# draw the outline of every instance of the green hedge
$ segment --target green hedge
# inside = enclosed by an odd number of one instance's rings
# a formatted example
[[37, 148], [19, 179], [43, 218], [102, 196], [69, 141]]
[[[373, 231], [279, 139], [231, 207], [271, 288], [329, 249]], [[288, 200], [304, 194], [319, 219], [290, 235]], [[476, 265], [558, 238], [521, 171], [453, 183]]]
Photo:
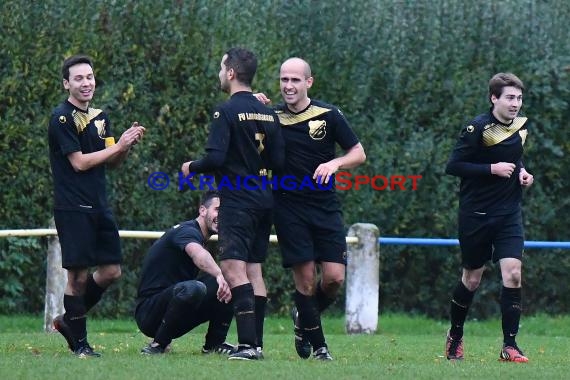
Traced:
[[[0, 194], [0, 229], [46, 227], [51, 214], [52, 188], [47, 151], [47, 123], [50, 110], [66, 96], [59, 75], [62, 59], [77, 52], [93, 56], [98, 84], [94, 105], [109, 110], [115, 133], [120, 135], [135, 119], [148, 128], [144, 141], [120, 170], [109, 174], [110, 197], [121, 229], [161, 230], [196, 213], [197, 192], [179, 193], [173, 185], [164, 191], [152, 191], [145, 183], [151, 172], [164, 171], [175, 181], [181, 163], [202, 154], [212, 107], [226, 97], [218, 89], [219, 60], [225, 49], [236, 44], [256, 50], [261, 64], [253, 87], [279, 101], [278, 70], [283, 59], [297, 54], [311, 62], [316, 80], [310, 95], [341, 106], [363, 143], [369, 160], [353, 174], [422, 174], [417, 191], [342, 191], [347, 226], [357, 222], [375, 223], [384, 236], [456, 237], [457, 179], [444, 175], [445, 163], [462, 123], [487, 109], [486, 88], [489, 77], [499, 71], [513, 71], [526, 83], [524, 111], [531, 121], [525, 164], [535, 176], [535, 185], [525, 193], [525, 222], [528, 240], [568, 240], [568, 188], [565, 179], [569, 164], [570, 43], [567, 32], [570, 4], [564, 0], [445, 1], [298, 1], [177, 0], [161, 2], [128, 0], [86, 1], [47, 0], [40, 3], [6, 0], [0, 17], [2, 53], [0, 57], [0, 179], [5, 186]], [[458, 248], [382, 247], [380, 309], [446, 317], [450, 293], [460, 273]], [[0, 287], [0, 313], [42, 311], [46, 243], [41, 239], [5, 239], [0, 242], [0, 276], [5, 280]], [[569, 309], [565, 271], [570, 267], [568, 252], [559, 250], [528, 250], [523, 275], [526, 312], [566, 313]], [[130, 314], [140, 265], [150, 240], [124, 240], [126, 260], [122, 280], [96, 311], [106, 316]], [[292, 287], [290, 274], [281, 269], [275, 246], [265, 269], [274, 313], [286, 311]], [[499, 281], [496, 267], [491, 267], [476, 299], [498, 298]], [[483, 318], [499, 311], [495, 302], [475, 302], [473, 316]], [[340, 301], [334, 306], [341, 312], [344, 303]]]

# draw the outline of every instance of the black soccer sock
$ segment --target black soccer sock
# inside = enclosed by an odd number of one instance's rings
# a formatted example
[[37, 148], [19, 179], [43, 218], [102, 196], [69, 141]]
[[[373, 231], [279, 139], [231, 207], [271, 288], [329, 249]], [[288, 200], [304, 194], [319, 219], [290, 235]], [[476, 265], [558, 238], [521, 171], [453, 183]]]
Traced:
[[257, 342], [256, 346], [263, 348], [264, 323], [266, 308], [267, 301], [267, 297], [255, 295], [255, 308], [256, 330]]
[[255, 304], [255, 300], [253, 288], [250, 282], [231, 289], [232, 295], [234, 312], [238, 338], [238, 343], [241, 345], [255, 346], [257, 342], [256, 331]]
[[504, 344], [510, 346], [516, 346], [515, 340], [518, 332], [520, 319], [522, 311], [522, 288], [507, 288], [503, 286], [501, 290], [501, 297], [500, 297], [502, 317], [502, 327], [504, 338]]
[[216, 300], [210, 303], [213, 304], [211, 317], [208, 324], [208, 329], [206, 334], [204, 347], [210, 349], [224, 342], [225, 342], [233, 317], [233, 307], [231, 303], [227, 304]]
[[331, 305], [335, 300], [335, 298], [331, 298], [327, 296], [323, 290], [320, 281], [317, 285], [316, 289], [315, 296], [317, 303], [319, 312], [321, 313]]
[[313, 347], [313, 351], [326, 346], [324, 334], [321, 324], [320, 314], [318, 310], [317, 302], [314, 296], [308, 296], [304, 295], [297, 290], [294, 292], [294, 300], [299, 314], [299, 318], [303, 333], [308, 339]]
[[106, 289], [98, 285], [94, 279], [93, 274], [89, 274], [87, 279], [85, 292], [84, 297], [85, 306], [87, 312], [95, 305], [99, 302], [102, 296]]
[[451, 325], [450, 332], [450, 336], [455, 339], [461, 339], [463, 335], [463, 328], [469, 308], [472, 303], [475, 292], [470, 292], [460, 280], [453, 293], [451, 302], [450, 313]]
[[190, 319], [188, 315], [198, 308], [206, 293], [206, 286], [202, 283], [198, 281], [185, 281], [174, 286], [173, 291], [173, 296], [169, 303], [166, 311], [154, 337], [154, 341], [162, 347], [166, 347], [172, 340], [186, 334], [190, 329]]
[[81, 343], [84, 342], [87, 336], [86, 319], [86, 309], [83, 296], [73, 296], [64, 294], [64, 309], [65, 307], [64, 321], [70, 328], [77, 342]]

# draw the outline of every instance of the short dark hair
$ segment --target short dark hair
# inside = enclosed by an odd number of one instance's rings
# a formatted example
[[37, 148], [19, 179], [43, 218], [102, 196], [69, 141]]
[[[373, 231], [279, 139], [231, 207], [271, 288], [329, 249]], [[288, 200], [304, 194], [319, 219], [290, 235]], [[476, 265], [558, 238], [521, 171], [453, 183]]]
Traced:
[[233, 69], [236, 74], [237, 80], [244, 85], [251, 86], [257, 69], [257, 59], [254, 53], [244, 48], [235, 47], [228, 50], [225, 54], [227, 56], [224, 64], [227, 70]]
[[514, 87], [524, 91], [524, 85], [521, 79], [520, 79], [515, 75], [511, 73], [497, 73], [490, 79], [489, 84], [489, 92], [488, 96], [490, 101], [493, 95], [498, 98], [501, 96], [505, 87]]
[[88, 64], [93, 70], [93, 63], [90, 57], [89, 57], [85, 55], [75, 55], [68, 58], [63, 62], [62, 69], [62, 78], [66, 80], [69, 80], [69, 71], [70, 67], [71, 67], [78, 64]]
[[216, 190], [209, 190], [203, 194], [201, 198], [200, 205], [205, 207], [208, 208], [212, 203], [214, 198], [219, 198], [220, 196], [218, 191]]

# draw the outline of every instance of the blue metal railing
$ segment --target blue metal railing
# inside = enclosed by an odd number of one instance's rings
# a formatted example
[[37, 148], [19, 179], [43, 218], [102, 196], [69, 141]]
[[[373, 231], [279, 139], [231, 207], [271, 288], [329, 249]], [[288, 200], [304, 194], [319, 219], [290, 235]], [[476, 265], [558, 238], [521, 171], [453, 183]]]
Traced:
[[[439, 246], [455, 246], [459, 245], [458, 239], [427, 238], [410, 238], [388, 237], [380, 237], [378, 240], [380, 245], [416, 245]], [[566, 241], [525, 241], [524, 246], [526, 248], [553, 248], [570, 249], [570, 242]]]

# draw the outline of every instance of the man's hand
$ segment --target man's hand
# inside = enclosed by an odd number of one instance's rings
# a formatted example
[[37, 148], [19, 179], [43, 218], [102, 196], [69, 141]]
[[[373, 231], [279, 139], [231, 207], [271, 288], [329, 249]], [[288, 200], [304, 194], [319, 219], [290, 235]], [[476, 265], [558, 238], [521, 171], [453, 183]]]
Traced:
[[117, 144], [121, 147], [121, 151], [128, 151], [132, 146], [137, 144], [141, 140], [144, 135], [145, 129], [142, 125], [139, 125], [137, 121], [133, 122], [131, 127], [122, 134]]
[[534, 180], [534, 179], [533, 175], [529, 173], [523, 168], [521, 168], [519, 175], [519, 179], [521, 186], [525, 187], [529, 187], [533, 184]]
[[491, 164], [491, 173], [500, 177], [506, 178], [510, 178], [514, 171], [516, 167], [516, 165], [512, 163], [502, 162], [498, 162], [500, 163]]
[[254, 93], [253, 96], [255, 96], [257, 100], [261, 102], [266, 105], [270, 103], [271, 103], [271, 99], [267, 97], [264, 93]]
[[136, 137], [134, 143], [133, 141], [133, 145], [135, 145], [141, 141], [143, 139], [146, 128], [135, 121], [132, 125], [131, 128], [133, 127], [137, 127], [139, 132], [139, 135]]
[[335, 160], [331, 160], [318, 166], [313, 175], [313, 179], [318, 181], [316, 183], [323, 184], [328, 184], [330, 177], [335, 174], [338, 169], [339, 169], [339, 165], [337, 165]]
[[189, 168], [190, 164], [194, 161], [187, 161], [189, 162], [184, 162], [181, 167], [181, 170], [185, 178], [186, 177], [190, 174], [190, 172]]
[[221, 274], [216, 277], [217, 284], [218, 282], [217, 298], [220, 302], [229, 303], [231, 300], [232, 296], [231, 291], [229, 286], [225, 280], [222, 274]]

